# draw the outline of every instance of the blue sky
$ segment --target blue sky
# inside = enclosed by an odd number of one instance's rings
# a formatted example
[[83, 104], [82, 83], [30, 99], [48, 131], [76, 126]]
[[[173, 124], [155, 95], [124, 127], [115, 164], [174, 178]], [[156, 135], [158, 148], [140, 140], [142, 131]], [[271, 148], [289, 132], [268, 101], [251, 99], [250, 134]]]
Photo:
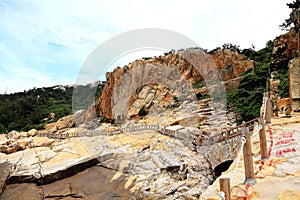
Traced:
[[[278, 27], [289, 15], [290, 11], [286, 5], [287, 1], [261, 0], [244, 1], [238, 0], [214, 0], [208, 1], [180, 0], [164, 1], [154, 0], [148, 1], [142, 0], [120, 1], [114, 0], [110, 1], [56, 0], [0, 0], [0, 94], [27, 90], [34, 87], [51, 86], [61, 84], [74, 84], [78, 73], [85, 60], [94, 49], [102, 43], [114, 36], [123, 32], [141, 28], [164, 28], [183, 34], [197, 42], [202, 48], [212, 49], [225, 43], [237, 44], [244, 48], [250, 47], [253, 43], [257, 49], [263, 48], [266, 42], [283, 33]], [[137, 57], [146, 56], [152, 56], [163, 52], [145, 51], [143, 52], [136, 52], [119, 59], [109, 70], [118, 65], [122, 66]], [[103, 79], [103, 76], [98, 78]]]

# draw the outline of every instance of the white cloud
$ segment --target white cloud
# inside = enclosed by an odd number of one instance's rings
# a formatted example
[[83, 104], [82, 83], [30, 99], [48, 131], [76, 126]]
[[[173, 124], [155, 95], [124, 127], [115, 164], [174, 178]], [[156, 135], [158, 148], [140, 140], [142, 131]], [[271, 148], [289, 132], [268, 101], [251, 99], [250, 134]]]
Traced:
[[[183, 34], [197, 42], [203, 48], [212, 49], [225, 43], [234, 43], [239, 45], [243, 48], [247, 48], [254, 44], [257, 49], [263, 48], [267, 41], [282, 33], [278, 27], [289, 15], [289, 10], [284, 1], [264, 0], [241, 1], [237, 0], [214, 0], [208, 1], [180, 0], [164, 1], [154, 0], [150, 1], [142, 0], [120, 1], [122, 0], [106, 1], [102, 0], [98, 1], [67, 0], [63, 1], [57, 0], [20, 0], [16, 1], [1, 0], [0, 5], [0, 70], [7, 66], [18, 69], [32, 69], [44, 78], [48, 78], [50, 83], [55, 83], [60, 80], [74, 80], [81, 65], [91, 52], [99, 45], [106, 40], [117, 34], [139, 28], [162, 28], [172, 30]], [[28, 86], [20, 83], [25, 81], [27, 77], [12, 77], [16, 82], [20, 80], [19, 91], [34, 86], [38, 87], [42, 80], [28, 82]], [[1, 81], [6, 85], [13, 84], [1, 71]], [[4, 90], [1, 85], [0, 92]]]
[[[27, 90], [34, 87], [34, 86], [43, 87], [48, 87], [61, 84], [67, 84], [67, 83], [72, 80], [52, 80], [50, 75], [33, 69], [31, 68], [5, 68], [0, 74], [0, 79], [2, 82], [0, 89], [0, 93], [10, 93], [17, 92], [25, 90]], [[23, 90], [19, 89], [23, 87]]]

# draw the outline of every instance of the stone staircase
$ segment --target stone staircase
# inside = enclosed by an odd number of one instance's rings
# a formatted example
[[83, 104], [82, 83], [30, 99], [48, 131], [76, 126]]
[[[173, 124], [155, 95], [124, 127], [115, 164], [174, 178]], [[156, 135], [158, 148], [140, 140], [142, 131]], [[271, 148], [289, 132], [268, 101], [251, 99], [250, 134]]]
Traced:
[[226, 110], [226, 104], [225, 106], [218, 102], [213, 102], [213, 98], [207, 98], [199, 101], [198, 109], [191, 112], [194, 114], [196, 114], [205, 118], [206, 119], [201, 122], [200, 121], [199, 128], [200, 130], [205, 131], [212, 134], [220, 132], [227, 127], [231, 127], [235, 122], [235, 118], [236, 118], [234, 113], [231, 113]]

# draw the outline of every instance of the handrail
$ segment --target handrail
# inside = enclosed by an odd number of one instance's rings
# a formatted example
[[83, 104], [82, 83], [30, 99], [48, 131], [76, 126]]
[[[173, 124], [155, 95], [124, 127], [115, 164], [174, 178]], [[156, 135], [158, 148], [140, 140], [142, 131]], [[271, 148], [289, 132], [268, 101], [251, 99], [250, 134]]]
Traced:
[[[126, 132], [134, 132], [144, 130], [151, 130], [159, 132], [162, 134], [178, 139], [185, 141], [187, 143], [191, 143], [195, 134], [194, 132], [193, 136], [191, 131], [185, 134], [177, 130], [171, 130], [159, 125], [134, 125], [134, 126], [118, 129], [120, 130], [109, 131], [107, 130], [87, 131], [76, 133], [70, 133], [66, 132], [62, 133], [62, 131], [52, 132], [42, 133], [44, 132], [37, 133], [36, 136], [54, 138], [60, 139], [64, 139], [76, 137], [82, 137], [86, 136], [87, 137], [98, 136], [102, 135], [109, 136], [120, 134]], [[253, 123], [257, 121], [262, 117], [258, 117], [248, 121], [240, 125], [226, 130], [214, 135], [206, 137], [204, 141], [200, 146], [207, 146], [227, 140], [241, 135], [241, 128], [246, 126], [251, 128]]]

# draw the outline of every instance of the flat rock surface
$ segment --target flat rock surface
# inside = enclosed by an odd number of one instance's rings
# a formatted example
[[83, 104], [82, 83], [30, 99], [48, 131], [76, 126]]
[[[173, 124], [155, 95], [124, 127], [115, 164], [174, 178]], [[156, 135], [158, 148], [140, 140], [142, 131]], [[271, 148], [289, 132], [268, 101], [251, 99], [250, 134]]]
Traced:
[[[0, 163], [7, 162], [12, 165], [12, 171], [6, 182], [8, 182], [1, 198], [4, 199], [21, 199], [32, 192], [32, 199], [40, 199], [44, 198], [61, 199], [83, 198], [94, 199], [128, 199], [134, 196], [140, 199], [155, 199], [160, 198], [167, 199], [198, 198], [202, 192], [213, 181], [213, 174], [207, 161], [203, 156], [192, 151], [180, 141], [153, 131], [140, 131], [136, 132], [107, 136], [83, 137], [52, 141], [50, 146], [34, 147], [8, 154], [1, 154], [0, 159]], [[91, 161], [93, 165], [98, 164], [98, 166], [90, 167]]]
[[116, 180], [110, 181], [113, 175], [114, 175], [114, 171], [98, 166], [94, 166], [79, 173], [73, 176], [55, 182], [50, 184], [39, 186], [35, 184], [31, 183], [13, 184], [7, 186], [0, 199], [6, 200], [21, 199], [31, 200], [48, 199], [95, 199], [107, 200], [114, 199], [125, 200], [134, 199], [130, 193], [122, 187], [124, 185], [125, 177], [123, 176]]

